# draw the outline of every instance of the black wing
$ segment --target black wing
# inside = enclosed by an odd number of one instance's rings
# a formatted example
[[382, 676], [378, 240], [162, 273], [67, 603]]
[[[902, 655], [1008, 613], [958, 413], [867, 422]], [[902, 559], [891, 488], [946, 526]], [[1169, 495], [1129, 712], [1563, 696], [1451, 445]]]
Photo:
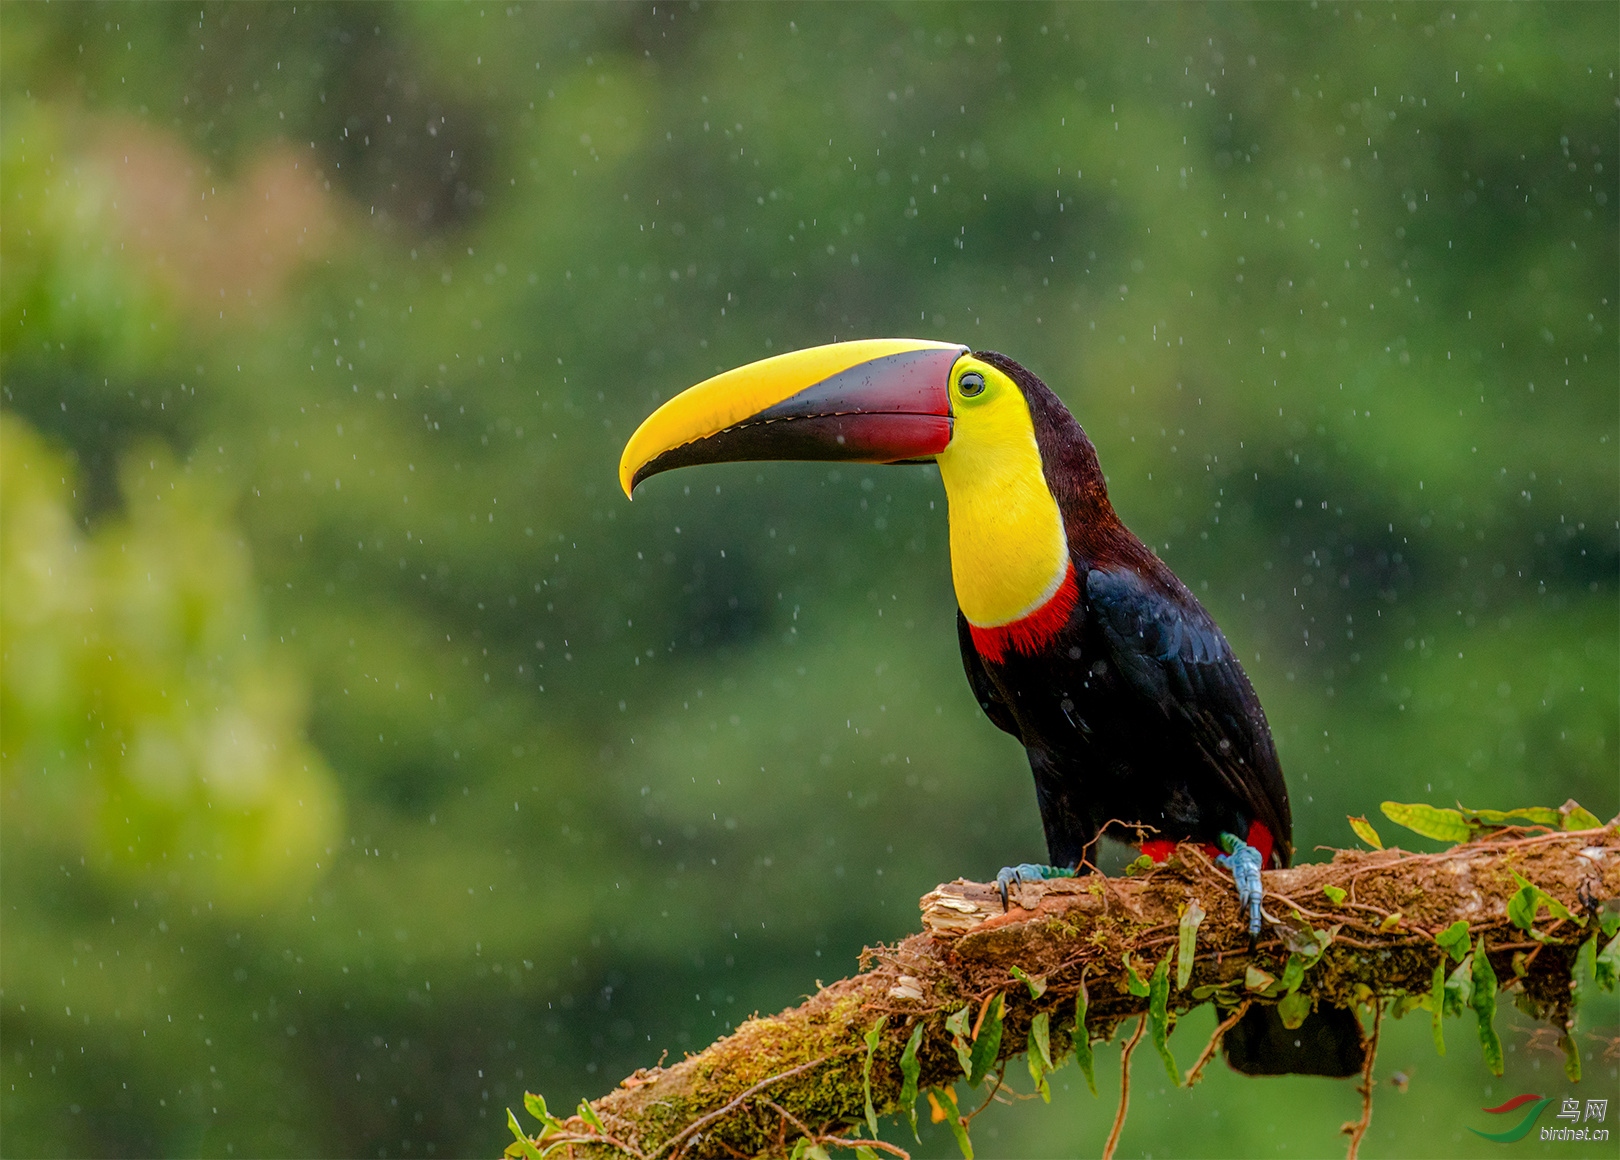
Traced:
[[1116, 667], [1130, 688], [1165, 715], [1170, 727], [1188, 735], [1217, 785], [1272, 831], [1283, 865], [1289, 864], [1291, 852], [1291, 816], [1283, 777], [1260, 702], [1223, 634], [1206, 611], [1190, 595], [1161, 592], [1134, 571], [1094, 569], [1085, 578], [1088, 601]]
[[1008, 707], [991, 681], [972, 641], [969, 626], [964, 615], [958, 610], [957, 623], [960, 649], [967, 678], [976, 700], [995, 725], [1024, 743], [1024, 738]]

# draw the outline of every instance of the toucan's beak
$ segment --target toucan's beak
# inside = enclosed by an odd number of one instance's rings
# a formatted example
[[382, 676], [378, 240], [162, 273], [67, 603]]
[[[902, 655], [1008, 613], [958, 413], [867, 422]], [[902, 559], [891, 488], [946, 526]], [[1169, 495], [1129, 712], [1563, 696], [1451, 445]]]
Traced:
[[918, 339], [876, 339], [839, 343], [787, 353], [726, 372], [690, 388], [664, 403], [634, 432], [621, 457], [620, 482], [627, 496], [647, 477], [672, 468], [696, 464], [752, 460], [837, 460], [888, 463], [931, 459], [946, 448], [953, 431], [948, 387], [951, 368], [968, 347]]

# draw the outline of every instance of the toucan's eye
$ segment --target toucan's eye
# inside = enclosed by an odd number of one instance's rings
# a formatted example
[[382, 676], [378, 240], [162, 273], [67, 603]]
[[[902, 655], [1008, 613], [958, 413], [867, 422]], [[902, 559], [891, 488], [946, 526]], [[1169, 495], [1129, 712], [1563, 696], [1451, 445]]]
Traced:
[[983, 375], [977, 372], [968, 371], [960, 377], [958, 384], [959, 391], [962, 396], [970, 398], [982, 394], [985, 388], [986, 383]]

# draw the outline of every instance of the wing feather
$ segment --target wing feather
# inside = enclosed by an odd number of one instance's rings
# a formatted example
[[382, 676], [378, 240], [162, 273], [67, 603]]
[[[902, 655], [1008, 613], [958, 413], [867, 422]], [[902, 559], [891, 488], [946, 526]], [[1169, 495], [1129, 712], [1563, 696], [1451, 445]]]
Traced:
[[972, 640], [970, 628], [965, 616], [958, 609], [957, 622], [960, 650], [967, 679], [977, 702], [995, 725], [1024, 743], [1023, 734], [997, 687], [992, 681]]
[[1164, 714], [1174, 728], [1190, 737], [1211, 778], [1272, 832], [1285, 865], [1291, 850], [1291, 820], [1284, 780], [1264, 714], [1245, 673], [1217, 624], [1189, 593], [1162, 592], [1134, 570], [1092, 569], [1085, 578], [1088, 601], [1113, 661], [1129, 687]]

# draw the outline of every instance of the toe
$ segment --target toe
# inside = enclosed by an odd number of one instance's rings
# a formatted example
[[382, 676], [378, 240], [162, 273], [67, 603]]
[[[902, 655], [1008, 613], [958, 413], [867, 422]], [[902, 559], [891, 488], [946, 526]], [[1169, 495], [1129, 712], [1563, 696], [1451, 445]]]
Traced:
[[998, 872], [996, 880], [1003, 904], [1004, 912], [1010, 908], [1010, 888], [1015, 885], [1021, 885], [1026, 882], [1040, 881], [1046, 878], [1048, 868], [1038, 864], [1024, 863], [1013, 866], [1004, 867]]

